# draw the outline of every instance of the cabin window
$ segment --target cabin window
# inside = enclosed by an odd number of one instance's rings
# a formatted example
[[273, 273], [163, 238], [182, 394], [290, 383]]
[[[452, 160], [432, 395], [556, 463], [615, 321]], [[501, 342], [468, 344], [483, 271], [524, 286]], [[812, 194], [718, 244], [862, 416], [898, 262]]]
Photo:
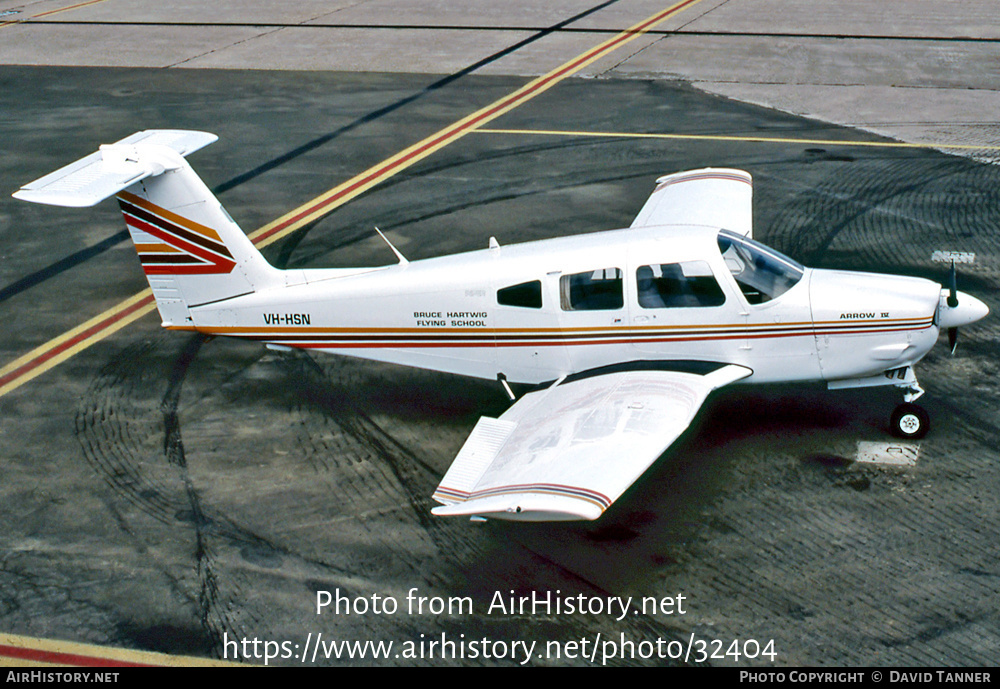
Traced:
[[725, 301], [725, 296], [706, 261], [690, 261], [681, 263], [648, 265], [639, 267], [636, 274], [639, 305], [644, 308], [712, 307], [722, 305]]
[[561, 276], [560, 281], [561, 308], [566, 311], [589, 310], [613, 310], [620, 309], [624, 306], [622, 270], [616, 268], [604, 268], [575, 274]]
[[747, 300], [751, 304], [761, 304], [781, 296], [801, 280], [804, 274], [804, 267], [792, 259], [755, 241], [731, 232], [723, 230], [718, 234], [718, 245], [726, 264]]
[[542, 308], [542, 290], [540, 280], [535, 280], [499, 289], [497, 293], [497, 301], [500, 305], [539, 309]]

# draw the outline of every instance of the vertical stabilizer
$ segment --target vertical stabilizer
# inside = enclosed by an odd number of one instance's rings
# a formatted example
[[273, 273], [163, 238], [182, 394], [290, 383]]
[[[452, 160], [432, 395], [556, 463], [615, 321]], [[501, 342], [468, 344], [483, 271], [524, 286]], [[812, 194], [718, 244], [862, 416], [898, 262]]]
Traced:
[[181, 326], [193, 323], [189, 309], [253, 292], [280, 283], [280, 272], [269, 265], [182, 156], [217, 140], [213, 134], [172, 130], [147, 130], [110, 145], [101, 146], [99, 151], [23, 187], [14, 196], [22, 200], [65, 206], [90, 206], [109, 196], [116, 195], [165, 326]]

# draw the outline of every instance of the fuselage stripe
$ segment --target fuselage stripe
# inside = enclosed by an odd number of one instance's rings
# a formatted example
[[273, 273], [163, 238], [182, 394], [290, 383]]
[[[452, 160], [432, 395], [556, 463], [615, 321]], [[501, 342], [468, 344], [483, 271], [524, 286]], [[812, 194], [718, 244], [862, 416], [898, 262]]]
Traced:
[[742, 327], [732, 324], [708, 328], [675, 326], [660, 329], [642, 328], [620, 328], [566, 330], [544, 329], [522, 331], [460, 328], [451, 329], [333, 328], [310, 328], [306, 327], [268, 328], [183, 327], [214, 335], [232, 336], [302, 348], [355, 349], [360, 348], [537, 347], [710, 341], [771, 339], [801, 337], [845, 336], [897, 332], [918, 332], [934, 326], [931, 317], [906, 322], [888, 323], [879, 321], [804, 325]]
[[444, 334], [487, 334], [491, 337], [513, 337], [517, 336], [536, 337], [575, 335], [581, 336], [620, 335], [624, 333], [658, 335], [676, 332], [682, 334], [693, 332], [753, 332], [795, 330], [821, 334], [827, 331], [881, 329], [923, 329], [933, 324], [933, 318], [928, 316], [915, 318], [886, 320], [793, 322], [781, 324], [742, 324], [738, 323], [659, 326], [622, 326], [583, 328], [477, 328], [464, 327], [446, 328], [290, 326], [286, 327], [228, 326], [212, 326], [188, 327], [210, 334], [236, 336], [323, 335], [382, 335], [425, 334], [433, 336]]
[[[621, 345], [638, 345], [658, 343], [702, 342], [777, 339], [801, 337], [813, 338], [821, 334], [810, 331], [796, 332], [779, 332], [768, 333], [751, 333], [671, 335], [638, 337], [626, 334], [584, 337], [574, 336], [504, 339], [488, 336], [447, 336], [420, 338], [397, 336], [316, 337], [289, 338], [278, 335], [242, 336], [246, 339], [273, 343], [303, 349], [327, 349], [334, 350], [391, 348], [414, 349], [443, 348], [498, 348]], [[843, 336], [895, 332], [918, 332], [927, 328], [914, 328], [909, 330], [891, 329], [873, 329], [835, 332], [829, 334]], [[196, 328], [182, 327], [177, 330], [196, 330]]]

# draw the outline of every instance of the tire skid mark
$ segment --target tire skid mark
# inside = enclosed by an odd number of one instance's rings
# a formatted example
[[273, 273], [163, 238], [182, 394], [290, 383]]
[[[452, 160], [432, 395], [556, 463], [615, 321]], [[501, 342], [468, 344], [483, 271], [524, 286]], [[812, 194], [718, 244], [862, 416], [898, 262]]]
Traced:
[[[323, 544], [338, 541], [340, 530], [298, 543], [293, 532], [256, 527], [247, 529], [213, 504], [206, 504], [195, 475], [189, 472], [191, 457], [183, 436], [182, 395], [191, 365], [202, 350], [204, 338], [194, 334], [172, 355], [151, 342], [131, 346], [104, 367], [79, 405], [76, 426], [85, 457], [112, 490], [114, 496], [136, 510], [121, 513], [126, 532], [144, 534], [148, 527], [130, 526], [140, 512], [175, 532], [179, 524], [192, 538], [192, 577], [165, 562], [160, 568], [172, 585], [185, 588], [184, 599], [191, 601], [199, 625], [218, 656], [223, 633], [233, 638], [262, 633], [272, 622], [267, 610], [254, 605], [253, 587], [260, 585], [260, 576], [240, 565], [240, 560], [269, 568], [268, 558], [283, 560], [282, 569], [299, 567], [308, 586], [318, 588], [339, 587], [347, 596], [387, 591], [379, 570], [420, 588], [452, 586], [440, 572], [441, 559], [460, 558], [469, 546], [446, 534], [456, 526], [429, 519], [429, 495], [439, 476], [435, 470], [350, 400], [320, 366], [307, 357], [281, 357], [289, 385], [278, 385], [276, 391], [289, 405], [295, 447], [309, 449], [296, 458], [300, 467], [331, 488], [332, 498], [346, 503], [345, 516], [364, 534], [359, 541], [345, 541], [349, 552], [323, 551]], [[378, 620], [333, 621], [349, 627], [354, 637], [359, 626], [375, 631]], [[363, 512], [381, 492], [389, 511]], [[195, 404], [212, 408], [211, 398]], [[407, 515], [398, 526], [393, 514]], [[166, 389], [161, 397], [150, 391]]]
[[[416, 442], [422, 447], [435, 447], [418, 427], [404, 420], [390, 432], [351, 391], [362, 388], [379, 398], [380, 382], [373, 378], [370, 363], [324, 355], [318, 362], [309, 352], [293, 350], [278, 359], [288, 381], [281, 386], [295, 390], [295, 412], [307, 422], [297, 424], [297, 446], [331, 451], [331, 471], [321, 476], [334, 501], [343, 500], [349, 510], [383, 504], [392, 505], [392, 512], [360, 512], [353, 519], [397, 566], [403, 566], [419, 579], [409, 578], [408, 584], [448, 591], [455, 588], [455, 571], [463, 571], [465, 560], [482, 550], [490, 535], [478, 529], [470, 529], [463, 520], [441, 520], [430, 515], [431, 494], [443, 473], [410, 447]], [[471, 428], [458, 427], [445, 431], [456, 436], [453, 443], [458, 447]], [[438, 457], [438, 464], [446, 466], [452, 456]], [[307, 459], [313, 468], [320, 463]], [[332, 428], [341, 432], [329, 435]], [[394, 406], [387, 411], [396, 415]]]
[[201, 626], [219, 648], [225, 633], [231, 633], [234, 638], [239, 638], [239, 624], [229, 616], [226, 608], [219, 605], [220, 593], [215, 557], [205, 532], [205, 527], [213, 522], [202, 510], [200, 499], [189, 474], [177, 412], [182, 388], [189, 367], [207, 338], [199, 333], [190, 337], [180, 354], [175, 360], [168, 381], [168, 386], [160, 405], [163, 416], [164, 431], [163, 452], [167, 462], [177, 468], [192, 517], [191, 522], [194, 532], [196, 569], [200, 585], [198, 596]]
[[[997, 210], [1000, 169], [964, 159], [937, 156], [932, 159], [912, 158], [860, 160], [832, 165], [828, 181], [818, 186], [802, 190], [779, 214], [769, 230], [781, 237], [782, 247], [810, 265], [821, 265], [838, 240], [850, 245], [852, 263], [872, 269], [896, 270], [929, 265], [930, 249], [950, 247], [927, 247], [927, 242], [954, 245], [989, 257], [998, 248], [996, 238], [988, 229], [1000, 221]], [[842, 232], [851, 235], [842, 240]]]
[[[164, 524], [172, 524], [181, 503], [170, 497], [171, 488], [163, 479], [160, 471], [155, 474], [145, 469], [140, 458], [147, 453], [148, 427], [152, 425], [149, 412], [140, 406], [141, 390], [152, 384], [144, 370], [136, 370], [128, 363], [145, 360], [155, 349], [151, 343], [141, 343], [127, 348], [121, 356], [104, 367], [95, 379], [75, 416], [75, 430], [86, 458], [115, 493], [143, 512]], [[143, 434], [136, 426], [147, 429]]]
[[[693, 600], [710, 601], [715, 609], [701, 612], [712, 619], [754, 619], [755, 633], [762, 637], [788, 624], [781, 611], [794, 616], [793, 629], [816, 635], [818, 654], [809, 643], [798, 645], [800, 656], [784, 657], [788, 663], [807, 665], [835, 656], [847, 663], [865, 663], [873, 648], [893, 647], [893, 657], [926, 663], [980, 664], [996, 642], [996, 635], [985, 634], [995, 593], [988, 578], [962, 572], [971, 565], [986, 572], [997, 555], [986, 530], [978, 527], [982, 514], [973, 508], [975, 480], [965, 465], [953, 468], [931, 458], [920, 473], [863, 468], [847, 463], [842, 468], [817, 470], [817, 464], [785, 464], [781, 441], [775, 452], [731, 465], [734, 476], [717, 508], [728, 527], [722, 533], [707, 533], [690, 552], [690, 560], [716, 563], [710, 576], [699, 576], [695, 566], [685, 583]], [[862, 473], [872, 481], [864, 491], [822, 491], [835, 477]], [[850, 633], [826, 634], [823, 630], [838, 624], [845, 614], [861, 623]], [[809, 578], [813, 586], [789, 590], [785, 576], [791, 570]], [[718, 557], [736, 543], [741, 543], [741, 557]], [[924, 600], [941, 600], [930, 617]], [[739, 636], [741, 630], [717, 628], [717, 633]], [[855, 559], [866, 563], [861, 569], [852, 565]], [[925, 566], [914, 569], [916, 556]]]
[[[284, 358], [290, 363], [294, 386], [311, 407], [318, 411], [360, 447], [379, 473], [377, 480], [362, 484], [367, 491], [386, 493], [393, 501], [404, 500], [409, 512], [424, 532], [431, 534], [441, 526], [440, 521], [432, 518], [429, 511], [430, 495], [440, 478], [437, 471], [384, 429], [352, 401], [346, 389], [337, 383], [309, 353], [296, 350]], [[330, 357], [333, 366], [340, 359]]]
[[[228, 567], [232, 551], [273, 553], [280, 558], [291, 557], [315, 577], [353, 578], [354, 573], [292, 551], [237, 524], [214, 508], [205, 506], [188, 468], [178, 413], [183, 383], [206, 338], [199, 334], [187, 339], [167, 378], [166, 391], [157, 405], [148, 390], [156, 387], [154, 359], [161, 354], [154, 344], [147, 342], [132, 346], [105, 366], [82, 401], [76, 415], [77, 436], [87, 460], [110, 488], [114, 496], [171, 530], [191, 531], [193, 538], [193, 566], [198, 583], [197, 592], [192, 592], [166, 562], [159, 568], [163, 576], [197, 607], [199, 624], [219, 655], [223, 633], [239, 639], [248, 624], [259, 624], [267, 615], [249, 605], [243, 591], [249, 581], [247, 573]], [[115, 507], [112, 511], [121, 530], [140, 546], [140, 553], [149, 554], [139, 535], [146, 529], [131, 526], [136, 514], [125, 515]]]
[[[573, 621], [574, 636], [581, 636], [580, 629], [584, 634], [595, 638], [597, 633], [614, 641], [616, 635], [623, 634], [630, 639], [663, 639], [665, 643], [678, 642], [682, 647], [686, 644], [689, 632], [678, 628], [686, 625], [677, 625], [667, 617], [658, 619], [654, 616], [635, 614], [628, 614], [620, 621], [615, 620], [609, 621], [578, 613], [571, 616]], [[525, 551], [558, 572], [567, 581], [561, 586], [573, 585], [574, 591], [585, 591], [590, 595], [596, 595], [607, 598], [622, 594], [618, 591], [613, 592], [595, 582], [590, 580], [582, 573], [565, 566], [553, 557], [551, 543], [533, 543], [528, 539], [516, 536], [511, 540]], [[705, 666], [709, 663], [692, 660], [686, 663], [681, 660], [666, 659], [655, 664], [669, 666]], [[646, 664], [634, 658], [626, 665], [641, 666]]]
[[[1000, 253], [1000, 167], [978, 163], [964, 158], [921, 154], [842, 161], [831, 165], [831, 174], [825, 184], [799, 193], [788, 211], [780, 213], [773, 225], [780, 233], [776, 242], [796, 257], [812, 255], [811, 264], [842, 261], [841, 255], [849, 255], [849, 265], [836, 267], [920, 275], [943, 283], [946, 279], [948, 266], [929, 262], [932, 251], [942, 249], [976, 252], [977, 264], [959, 267], [959, 289], [971, 282], [979, 288], [972, 293], [987, 299], [1000, 288], [1000, 273], [993, 257]], [[979, 401], [967, 402], [965, 375], [955, 379], [951, 357], [934, 349], [919, 367], [933, 384], [926, 387], [936, 401], [969, 424], [969, 430], [985, 448], [995, 446], [998, 433], [995, 415]], [[969, 336], [964, 332], [959, 344], [960, 358], [969, 337], [995, 342], [1000, 329], [993, 317], [971, 326]], [[802, 230], [803, 218], [811, 225], [832, 226], [827, 235]], [[986, 371], [991, 361], [976, 353], [976, 369]]]

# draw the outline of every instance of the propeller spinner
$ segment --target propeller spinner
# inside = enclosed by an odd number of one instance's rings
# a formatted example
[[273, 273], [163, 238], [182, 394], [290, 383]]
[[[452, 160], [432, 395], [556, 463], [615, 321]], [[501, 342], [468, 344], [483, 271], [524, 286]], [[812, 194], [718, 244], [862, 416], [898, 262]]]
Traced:
[[989, 308], [980, 300], [957, 290], [957, 280], [955, 264], [952, 260], [949, 276], [949, 285], [947, 290], [942, 289], [941, 298], [938, 309], [938, 324], [941, 329], [947, 329], [950, 350], [953, 354], [957, 346], [958, 328], [975, 322], [986, 316], [989, 312]]

